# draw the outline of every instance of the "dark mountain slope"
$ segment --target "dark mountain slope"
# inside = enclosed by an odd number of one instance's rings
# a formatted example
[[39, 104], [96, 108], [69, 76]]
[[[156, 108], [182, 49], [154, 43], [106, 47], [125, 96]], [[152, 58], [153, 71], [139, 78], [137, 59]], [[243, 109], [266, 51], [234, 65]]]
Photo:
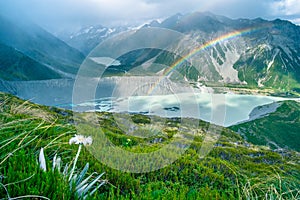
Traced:
[[0, 79], [13, 81], [18, 80], [40, 80], [57, 78], [61, 78], [61, 76], [56, 72], [50, 69], [44, 65], [34, 60], [20, 52], [15, 49], [12, 48], [0, 43]]
[[69, 46], [65, 43], [40, 27], [32, 23], [27, 21], [23, 21], [19, 22], [15, 20], [11, 21], [5, 18], [0, 16], [0, 42], [6, 45], [16, 49], [24, 54], [29, 57], [44, 65], [48, 65], [55, 70], [63, 72], [75, 74], [84, 58], [83, 54], [77, 50]]

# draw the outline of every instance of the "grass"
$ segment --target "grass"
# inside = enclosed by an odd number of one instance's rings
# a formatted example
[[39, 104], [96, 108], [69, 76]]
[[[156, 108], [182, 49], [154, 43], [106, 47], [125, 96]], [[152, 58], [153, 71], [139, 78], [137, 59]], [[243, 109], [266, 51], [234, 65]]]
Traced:
[[[299, 199], [300, 178], [299, 153], [291, 150], [286, 155], [275, 152], [265, 146], [258, 146], [250, 144], [233, 131], [224, 128], [220, 137], [212, 151], [205, 158], [199, 159], [199, 153], [209, 125], [202, 121], [198, 121], [199, 126], [193, 126], [177, 129], [181, 126], [178, 120], [174, 119], [163, 120], [158, 117], [153, 117], [150, 126], [148, 117], [140, 115], [129, 115], [123, 117], [131, 117], [146, 130], [147, 137], [138, 137], [134, 135], [128, 135], [115, 123], [113, 115], [109, 113], [98, 113], [92, 117], [89, 113], [78, 114], [76, 123], [80, 122], [84, 123], [85, 135], [93, 136], [93, 144], [89, 146], [83, 146], [75, 163], [74, 159], [78, 151], [78, 145], [69, 145], [68, 140], [78, 132], [74, 125], [72, 112], [32, 104], [21, 100], [13, 96], [0, 93], [0, 199], [13, 199], [30, 195], [36, 199], [40, 196], [46, 199], [80, 199], [75, 191], [76, 187], [70, 187], [70, 183], [59, 170], [41, 171], [38, 160], [40, 150], [43, 146], [45, 154], [47, 169], [51, 169], [55, 155], [61, 157], [62, 166], [69, 165], [71, 170], [74, 162], [76, 165], [74, 174], [80, 174], [84, 171], [85, 177], [91, 176], [91, 180], [96, 180], [98, 176], [105, 172], [101, 177], [101, 181], [106, 180], [106, 184], [97, 189], [93, 195], [89, 196], [85, 199]], [[104, 135], [115, 146], [126, 151], [139, 153], [144, 152], [155, 152], [171, 142], [178, 139], [179, 134], [182, 140], [189, 142], [190, 146], [180, 157], [171, 164], [155, 171], [144, 173], [132, 173], [119, 171], [104, 164], [91, 153], [92, 149], [105, 153], [106, 149], [96, 145]], [[194, 140], [190, 139], [192, 133], [196, 133]], [[163, 138], [158, 142], [152, 142], [158, 138]], [[176, 152], [169, 152], [170, 156]], [[98, 172], [97, 176], [92, 172]], [[89, 163], [87, 171], [86, 164]]]

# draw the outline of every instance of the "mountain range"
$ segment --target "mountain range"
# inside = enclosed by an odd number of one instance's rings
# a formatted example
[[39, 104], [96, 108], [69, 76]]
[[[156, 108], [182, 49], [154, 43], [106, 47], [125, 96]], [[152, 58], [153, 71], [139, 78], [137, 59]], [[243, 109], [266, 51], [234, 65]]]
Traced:
[[241, 34], [240, 36], [227, 41], [217, 43], [207, 50], [207, 54], [199, 55], [200, 56], [206, 57], [199, 70], [208, 80], [219, 81], [223, 81], [228, 83], [232, 83], [236, 81], [247, 84], [247, 86], [260, 88], [269, 87], [286, 90], [295, 90], [299, 91], [300, 73], [300, 27], [293, 24], [291, 22], [278, 19], [271, 21], [264, 20], [260, 18], [254, 19], [238, 19], [234, 20], [223, 16], [219, 16], [208, 13], [194, 13], [190, 15], [176, 15], [167, 19], [161, 23], [151, 23], [159, 27], [169, 28], [183, 33], [194, 39], [200, 41], [200, 44], [221, 36], [229, 32], [247, 29], [254, 29], [245, 34]]
[[[300, 27], [288, 21], [278, 19], [270, 21], [259, 18], [255, 19], [232, 19], [207, 12], [201, 13], [196, 11], [195, 13], [183, 15], [177, 14], [168, 18], [161, 22], [155, 20], [140, 27], [145, 28], [157, 27], [177, 31], [185, 35], [187, 39], [195, 42], [188, 47], [192, 50], [217, 38], [219, 38], [229, 33], [240, 32], [250, 29], [246, 33], [227, 39], [218, 41], [194, 57], [199, 61], [188, 69], [185, 64], [184, 69], [178, 70], [190, 81], [221, 82], [227, 84], [237, 84], [252, 88], [270, 88], [286, 92], [300, 92]], [[69, 45], [77, 48], [86, 54], [104, 40], [116, 35], [122, 31], [131, 29], [127, 28], [112, 29], [101, 26], [85, 28], [64, 38]], [[161, 52], [157, 51], [156, 55], [152, 53], [156, 49], [152, 49], [150, 54], [148, 50], [143, 50], [148, 56], [143, 55], [143, 60], [137, 63], [131, 61], [141, 55], [141, 51], [134, 53], [128, 51], [128, 55], [123, 55], [121, 65], [117, 68], [113, 66], [113, 70], [118, 73], [124, 73], [130, 69], [148, 62], [164, 64], [165, 60], [168, 60], [167, 65], [171, 63], [169, 58], [175, 62], [174, 56], [164, 54], [162, 59]]]
[[[135, 30], [136, 34], [142, 29], [151, 28], [160, 28], [174, 30], [184, 35], [186, 40], [192, 41], [188, 47], [192, 50], [213, 40], [227, 34], [242, 31], [246, 29], [253, 30], [224, 40], [217, 41], [194, 56], [197, 62], [184, 64], [178, 70], [186, 80], [193, 82], [210, 82], [236, 85], [250, 88], [273, 89], [286, 93], [291, 92], [298, 93], [300, 89], [300, 27], [288, 21], [278, 19], [270, 21], [259, 18], [255, 19], [232, 19], [206, 12], [197, 12], [190, 14], [177, 14], [160, 22], [156, 20], [139, 27], [126, 27], [110, 28], [99, 25], [84, 27], [78, 31], [56, 37], [39, 26], [31, 22], [24, 21], [20, 22], [0, 17], [0, 69], [1, 73], [0, 78], [4, 80], [32, 80], [66, 78], [74, 78], [85, 57], [100, 43], [125, 31]], [[120, 57], [120, 66], [108, 66], [107, 72], [113, 71], [110, 75], [125, 73], [134, 68], [150, 62], [156, 64], [160, 64], [160, 67], [148, 68], [145, 73], [156, 75], [160, 72], [165, 70], [179, 58], [170, 52], [163, 52], [156, 49], [142, 49], [135, 52], [129, 52]]]

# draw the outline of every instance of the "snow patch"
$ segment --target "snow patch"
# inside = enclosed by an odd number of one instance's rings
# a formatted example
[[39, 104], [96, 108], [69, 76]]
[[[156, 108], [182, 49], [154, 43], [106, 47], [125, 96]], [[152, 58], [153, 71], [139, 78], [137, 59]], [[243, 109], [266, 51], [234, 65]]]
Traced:
[[269, 71], [269, 70], [272, 66], [274, 63], [274, 61], [279, 52], [279, 50], [278, 48], [273, 56], [272, 60], [268, 63], [267, 71]]
[[96, 33], [101, 33], [107, 30], [107, 28], [100, 28], [102, 29], [98, 29], [97, 28]]
[[258, 87], [263, 87], [265, 86], [261, 83], [266, 80], [264, 79], [266, 78], [261, 78], [263, 79], [259, 79], [258, 82]]
[[[234, 50], [231, 50], [225, 51], [225, 58], [226, 58], [221, 65], [218, 63], [216, 59], [212, 59], [212, 61], [216, 69], [223, 78], [224, 81], [227, 82], [240, 82], [240, 81], [238, 77], [238, 72], [237, 70], [233, 68], [234, 63], [236, 63], [240, 57], [240, 55], [234, 47]], [[218, 53], [218, 57], [220, 57], [219, 52]], [[217, 51], [216, 47], [215, 50]]]

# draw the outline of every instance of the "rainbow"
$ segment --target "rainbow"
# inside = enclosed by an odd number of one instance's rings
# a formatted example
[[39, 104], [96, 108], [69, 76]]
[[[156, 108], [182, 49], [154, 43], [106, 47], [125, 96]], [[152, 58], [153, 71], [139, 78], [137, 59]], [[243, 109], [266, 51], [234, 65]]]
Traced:
[[[159, 83], [163, 78], [167, 76], [178, 67], [182, 64], [184, 63], [184, 61], [189, 59], [195, 55], [199, 52], [203, 50], [207, 49], [217, 44], [218, 43], [228, 40], [247, 34], [252, 33], [254, 32], [265, 28], [265, 26], [262, 26], [258, 27], [252, 27], [233, 31], [218, 37], [203, 44], [197, 48], [193, 50], [175, 62], [166, 70], [165, 71], [160, 79], [157, 83]], [[155, 88], [154, 86], [154, 88], [150, 89], [148, 93], [149, 94], [151, 94]]]

